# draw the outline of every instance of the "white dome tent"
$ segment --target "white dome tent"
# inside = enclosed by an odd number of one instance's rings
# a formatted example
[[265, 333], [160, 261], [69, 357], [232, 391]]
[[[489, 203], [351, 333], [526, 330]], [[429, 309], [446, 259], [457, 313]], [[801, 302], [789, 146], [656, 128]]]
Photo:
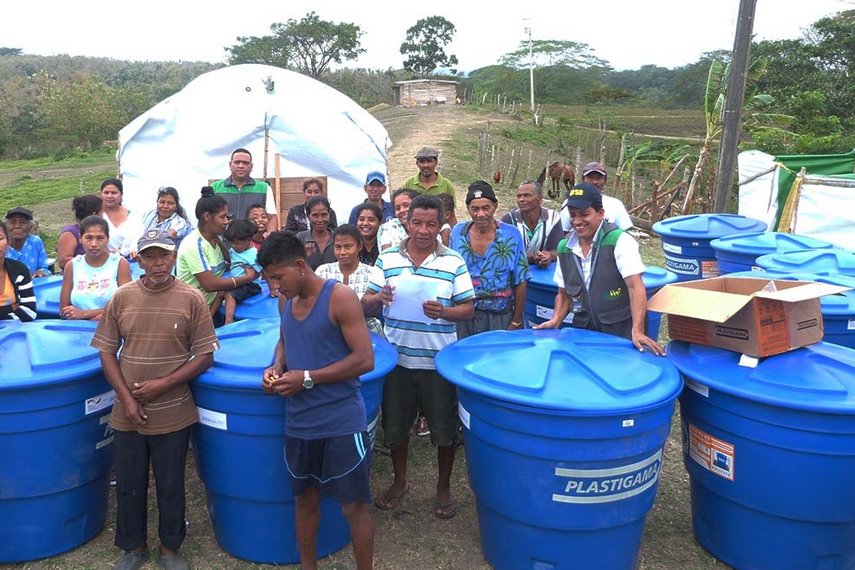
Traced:
[[[253, 156], [253, 178], [264, 178], [265, 134], [267, 130], [267, 178], [275, 177], [274, 155], [280, 153], [280, 178], [327, 176], [327, 194], [339, 219], [346, 220], [352, 207], [366, 198], [362, 188], [368, 171], [386, 171], [387, 148], [392, 144], [384, 127], [368, 112], [342, 93], [310, 77], [272, 66], [248, 64], [222, 68], [197, 77], [182, 90], [159, 103], [120, 130], [118, 157], [120, 174], [124, 184], [124, 204], [138, 215], [155, 207], [157, 189], [162, 186], [174, 186], [179, 192], [182, 203], [191, 219], [200, 189], [210, 181], [228, 177], [230, 152], [239, 147], [248, 148]], [[280, 203], [280, 212], [287, 212], [287, 203]], [[280, 213], [280, 223], [284, 224], [284, 216]]]

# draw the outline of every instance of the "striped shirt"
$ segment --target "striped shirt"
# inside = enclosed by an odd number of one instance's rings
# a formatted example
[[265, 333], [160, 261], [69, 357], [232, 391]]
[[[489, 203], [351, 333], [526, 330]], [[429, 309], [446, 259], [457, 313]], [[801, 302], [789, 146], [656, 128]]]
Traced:
[[213, 246], [201, 234], [197, 228], [189, 234], [182, 242], [178, 251], [176, 274], [179, 279], [196, 289], [204, 296], [209, 306], [216, 300], [216, 292], [209, 292], [203, 289], [196, 275], [209, 270], [217, 279], [225, 273], [227, 265], [221, 248]]
[[[435, 282], [437, 287], [437, 300], [447, 306], [453, 306], [474, 299], [473, 285], [465, 263], [458, 253], [438, 243], [434, 252], [426, 258], [420, 266], [416, 267], [406, 252], [408, 238], [401, 242], [400, 247], [381, 253], [373, 270], [368, 286], [368, 292], [379, 293], [385, 285], [395, 286], [402, 278], [414, 275]], [[455, 323], [440, 318], [429, 324], [388, 318], [388, 309], [384, 307], [386, 337], [396, 348], [399, 354], [398, 364], [409, 369], [435, 369], [434, 359], [439, 350], [457, 340]]]
[[[219, 347], [208, 307], [198, 291], [176, 279], [162, 289], [148, 289], [141, 280], [133, 281], [119, 288], [103, 312], [91, 344], [101, 352], [115, 354], [121, 349], [119, 359], [123, 380], [130, 387], [137, 381], [161, 378], [170, 374], [188, 362], [192, 357], [213, 352]], [[188, 383], [181, 383], [143, 407], [149, 419], [144, 426], [137, 428], [126, 418], [121, 402], [116, 399], [109, 424], [118, 431], [136, 431], [145, 435], [172, 433], [197, 422], [198, 414]]]

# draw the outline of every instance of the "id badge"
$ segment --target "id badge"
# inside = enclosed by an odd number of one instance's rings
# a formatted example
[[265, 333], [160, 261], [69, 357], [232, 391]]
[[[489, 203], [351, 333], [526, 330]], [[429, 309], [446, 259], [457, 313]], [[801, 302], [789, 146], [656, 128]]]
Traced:
[[582, 304], [581, 297], [577, 296], [578, 297], [572, 297], [572, 302], [571, 311], [573, 314], [582, 312]]

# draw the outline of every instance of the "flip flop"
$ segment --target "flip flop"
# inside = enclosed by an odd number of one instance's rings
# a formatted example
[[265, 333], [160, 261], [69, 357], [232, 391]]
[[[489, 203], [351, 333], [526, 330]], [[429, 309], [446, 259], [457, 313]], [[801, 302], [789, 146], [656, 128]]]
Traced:
[[409, 490], [409, 485], [407, 485], [401, 493], [397, 495], [390, 494], [388, 488], [375, 498], [375, 506], [381, 510], [391, 510], [405, 497]]
[[434, 511], [435, 516], [440, 519], [452, 519], [457, 513], [457, 501], [453, 499], [447, 503], [443, 503], [436, 499], [434, 506], [435, 510]]

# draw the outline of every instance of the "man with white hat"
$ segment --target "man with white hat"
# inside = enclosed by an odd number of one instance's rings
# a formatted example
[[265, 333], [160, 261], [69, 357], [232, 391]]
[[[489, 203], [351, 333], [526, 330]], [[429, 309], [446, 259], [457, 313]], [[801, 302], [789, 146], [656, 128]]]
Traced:
[[189, 567], [178, 551], [185, 537], [185, 462], [191, 432], [198, 419], [198, 413], [188, 383], [211, 366], [214, 352], [219, 347], [207, 303], [199, 292], [171, 275], [176, 258], [174, 241], [168, 234], [149, 229], [140, 239], [137, 247], [139, 263], [145, 275], [119, 288], [105, 307], [91, 343], [99, 351], [104, 374], [117, 394], [109, 422], [114, 431], [117, 514], [115, 545], [126, 551], [113, 568], [117, 570], [137, 570], [149, 557], [147, 542], [147, 504], [149, 464], [153, 470], [156, 485], [159, 515], [160, 565], [167, 569], [180, 570]]
[[[603, 194], [607, 178], [607, 172], [605, 166], [598, 162], [589, 162], [582, 167], [582, 182], [592, 184], [602, 195], [602, 202], [605, 213], [605, 220], [615, 225], [622, 230], [627, 230], [632, 227], [633, 223], [625, 207], [619, 199]], [[565, 234], [571, 231], [572, 227], [566, 199], [561, 208], [561, 223]]]

